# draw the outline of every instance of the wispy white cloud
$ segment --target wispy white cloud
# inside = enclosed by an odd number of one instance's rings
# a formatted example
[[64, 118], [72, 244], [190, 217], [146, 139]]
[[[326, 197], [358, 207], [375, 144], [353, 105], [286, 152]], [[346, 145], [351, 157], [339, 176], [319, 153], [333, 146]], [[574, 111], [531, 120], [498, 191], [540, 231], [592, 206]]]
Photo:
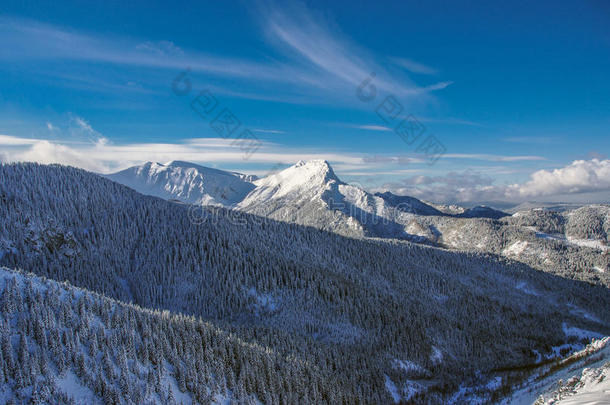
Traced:
[[[418, 86], [406, 75], [398, 76], [389, 72], [376, 62], [376, 58], [368, 51], [358, 46], [351, 41], [330, 22], [322, 14], [315, 14], [301, 3], [288, 3], [279, 8], [271, 6], [261, 8], [261, 12], [264, 17], [264, 23], [272, 43], [287, 54], [300, 56], [304, 62], [308, 62], [321, 72], [328, 75], [336, 81], [342, 82], [354, 88], [361, 84], [370, 74], [375, 74], [375, 86], [380, 90], [400, 96], [408, 96], [443, 89], [452, 83], [447, 81], [423, 87]], [[325, 81], [325, 86], [333, 81]]]
[[168, 40], [155, 43], [141, 42], [119, 38], [101, 37], [69, 30], [27, 19], [10, 19], [6, 17], [0, 17], [0, 36], [7, 39], [6, 46], [0, 48], [0, 58], [8, 61], [46, 59], [66, 59], [76, 61], [89, 61], [141, 67], [181, 70], [188, 67], [195, 72], [202, 72], [224, 76], [274, 81], [294, 81], [295, 76], [303, 76], [304, 72], [297, 73], [289, 65], [263, 63], [241, 58], [235, 58], [211, 55], [191, 50], [183, 50]]
[[525, 136], [523, 137], [510, 137], [503, 139], [503, 141], [513, 143], [538, 144], [548, 144], [552, 143], [557, 142], [558, 138], [548, 137]]
[[393, 131], [393, 129], [386, 126], [381, 125], [367, 124], [360, 125], [356, 124], [346, 124], [345, 126], [347, 127], [364, 130], [377, 131]]
[[420, 122], [431, 123], [449, 124], [454, 125], [460, 125], [478, 127], [484, 127], [485, 125], [481, 123], [469, 120], [459, 118], [451, 117], [438, 118], [426, 117], [416, 117]]
[[507, 155], [481, 154], [448, 153], [443, 155], [443, 158], [458, 159], [478, 160], [489, 161], [505, 162], [528, 161], [539, 161], [546, 160], [546, 158], [541, 156], [531, 155], [517, 155], [513, 156]]
[[405, 94], [410, 95], [414, 95], [426, 93], [438, 90], [442, 90], [446, 88], [454, 83], [453, 81], [444, 81], [421, 87], [416, 87], [411, 89], [405, 90]]
[[[470, 121], [451, 117], [447, 118], [441, 118], [415, 117], [412, 115], [401, 115], [396, 120], [397, 123], [404, 119], [411, 120], [415, 119], [415, 120], [421, 123], [437, 123], [455, 125], [460, 125], [480, 127], [484, 125], [473, 121]], [[339, 125], [345, 127], [368, 130], [390, 131], [394, 131], [394, 129], [384, 125], [372, 124], [361, 124], [342, 123], [338, 124], [330, 124], [333, 125]]]
[[[407, 97], [445, 88], [450, 82], [442, 82], [422, 87], [417, 85], [405, 74], [393, 75], [384, 70], [382, 66], [375, 62], [375, 57], [340, 34], [338, 30], [329, 28], [333, 22], [313, 17], [311, 11], [304, 6], [297, 6], [299, 13], [291, 16], [276, 8], [261, 8], [263, 24], [277, 48], [285, 51], [283, 61], [271, 56], [261, 60], [255, 60], [236, 56], [216, 55], [183, 48], [171, 41], [143, 41], [107, 36], [98, 36], [31, 20], [0, 17], [0, 35], [7, 45], [0, 48], [0, 59], [12, 63], [19, 61], [44, 60], [68, 60], [74, 62], [93, 62], [140, 68], [182, 70], [188, 67], [194, 73], [201, 73], [243, 82], [256, 89], [255, 93], [244, 90], [245, 86], [225, 90], [239, 96], [261, 99], [265, 97], [282, 98], [278, 93], [278, 87], [272, 92], [262, 89], [265, 85], [281, 85], [286, 96], [323, 94], [354, 101], [354, 89], [373, 71], [377, 77], [375, 84], [380, 89]], [[73, 77], [76, 85], [90, 87], [99, 84], [99, 78], [88, 78], [76, 73], [67, 74], [61, 68], [57, 72], [45, 71], [45, 75], [55, 74]], [[106, 90], [147, 92], [140, 86], [131, 86], [124, 83], [100, 83]], [[292, 7], [283, 5], [283, 10]]]
[[27, 149], [13, 153], [7, 153], [5, 157], [5, 161], [31, 161], [45, 164], [56, 163], [60, 163], [88, 169], [97, 172], [102, 172], [106, 170], [107, 166], [101, 161], [91, 157], [102, 150], [105, 146], [101, 144], [96, 144], [86, 148], [81, 148], [77, 149], [66, 145], [60, 144], [45, 140], [39, 140], [33, 144]]
[[39, 141], [39, 139], [35, 139], [19, 137], [8, 135], [4, 135], [0, 134], [0, 145], [5, 146], [17, 146], [30, 145], [35, 143]]
[[153, 42], [147, 41], [136, 46], [136, 49], [145, 51], [155, 53], [161, 56], [169, 56], [184, 55], [184, 51], [176, 45], [171, 41], [167, 41], [163, 41]]
[[253, 132], [261, 133], [274, 134], [282, 134], [286, 133], [286, 132], [282, 130], [268, 129], [252, 129]]
[[373, 176], [386, 175], [390, 176], [403, 175], [412, 173], [416, 173], [421, 171], [421, 169], [398, 169], [394, 170], [382, 170], [360, 171], [356, 171], [346, 170], [342, 172], [343, 175], [350, 176]]
[[392, 58], [391, 60], [396, 64], [404, 68], [413, 73], [419, 74], [430, 75], [434, 75], [438, 73], [437, 69], [428, 66], [408, 58]]
[[90, 124], [84, 119], [78, 116], [70, 115], [71, 122], [75, 124], [75, 129], [83, 133], [86, 137], [90, 139], [95, 140], [103, 138], [103, 137], [98, 131], [94, 130]]
[[403, 155], [396, 156], [382, 155], [367, 155], [361, 158], [364, 163], [377, 164], [392, 164], [405, 165], [417, 163], [427, 163], [426, 159], [415, 157]]

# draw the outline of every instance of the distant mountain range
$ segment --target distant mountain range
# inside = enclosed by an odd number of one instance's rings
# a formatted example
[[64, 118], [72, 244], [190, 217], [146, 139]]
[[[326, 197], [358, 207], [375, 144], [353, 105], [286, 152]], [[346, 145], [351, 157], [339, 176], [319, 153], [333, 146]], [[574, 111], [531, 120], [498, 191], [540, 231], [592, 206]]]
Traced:
[[525, 211], [535, 209], [541, 209], [543, 210], [560, 212], [577, 209], [588, 204], [571, 203], [561, 202], [545, 202], [527, 201], [506, 209], [506, 212], [515, 213], [521, 211]]
[[560, 205], [561, 212], [552, 211], [557, 204], [542, 208], [531, 203], [522, 205], [523, 209], [512, 215], [486, 206], [464, 207], [425, 202], [413, 197], [396, 195], [390, 192], [372, 193], [340, 180], [328, 162], [321, 159], [301, 162], [263, 178], [209, 168], [177, 160], [166, 165], [150, 162], [106, 176], [141, 193], [184, 203], [219, 206], [275, 220], [309, 226], [351, 237], [361, 238], [370, 237], [408, 240], [413, 242], [452, 249], [492, 253], [524, 262], [539, 269], [592, 282], [610, 285], [610, 262], [607, 254], [610, 231], [610, 207], [606, 205], [592, 205], [569, 210], [566, 205]]
[[150, 162], [106, 176], [143, 194], [191, 204], [218, 205], [279, 220], [313, 226], [352, 236], [364, 236], [412, 239], [413, 235], [406, 231], [400, 220], [407, 214], [423, 216], [448, 216], [458, 218], [500, 218], [510, 215], [489, 207], [479, 206], [467, 209], [455, 206], [441, 211], [432, 205], [413, 197], [396, 195], [389, 192], [373, 194], [355, 186], [345, 183], [338, 178], [327, 161], [321, 160], [301, 161], [290, 167], [264, 178], [220, 170], [180, 161], [175, 161], [166, 165]]

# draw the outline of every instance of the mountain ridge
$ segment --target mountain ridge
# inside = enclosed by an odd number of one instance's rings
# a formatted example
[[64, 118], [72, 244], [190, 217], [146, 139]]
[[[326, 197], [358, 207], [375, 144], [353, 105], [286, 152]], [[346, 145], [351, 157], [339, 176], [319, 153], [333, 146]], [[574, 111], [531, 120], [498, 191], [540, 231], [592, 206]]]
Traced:
[[220, 170], [182, 161], [173, 161], [167, 164], [163, 164], [152, 162], [147, 162], [142, 165], [129, 168], [106, 176], [112, 180], [118, 182], [136, 190], [143, 194], [156, 196], [168, 200], [172, 199], [192, 204], [231, 206], [240, 201], [253, 187], [252, 182], [255, 178], [251, 176]]
[[[204, 193], [211, 188], [199, 188], [197, 204], [216, 205], [274, 220], [309, 226], [355, 238], [398, 239], [455, 250], [490, 253], [521, 261], [541, 270], [590, 282], [610, 285], [610, 259], [606, 253], [610, 231], [610, 208], [602, 205], [587, 206], [559, 213], [546, 210], [521, 211], [511, 215], [486, 206], [478, 206], [467, 208], [429, 203], [410, 196], [398, 196], [388, 192], [374, 194], [339, 179], [329, 163], [324, 160], [303, 161], [262, 178], [255, 179], [229, 172], [208, 171], [203, 167], [195, 165], [205, 175], [221, 173], [208, 181], [224, 188], [236, 181], [241, 185], [231, 196], [230, 204], [222, 204], [220, 196], [211, 189], [212, 197]], [[180, 200], [180, 192], [191, 179], [187, 176], [192, 164], [180, 163], [174, 174], [163, 178], [161, 182], [151, 182], [157, 187], [162, 187], [163, 193], [157, 191], [150, 194]], [[144, 180], [136, 190], [145, 194], [149, 191], [148, 181]]]
[[[501, 217], [506, 214], [493, 210], [462, 209], [455, 213], [446, 213], [413, 197], [395, 195], [389, 192], [373, 194], [339, 179], [328, 161], [320, 159], [306, 161], [302, 160], [289, 167], [261, 178], [209, 168], [191, 163], [178, 161], [163, 165], [149, 162], [106, 176], [111, 179], [132, 188], [141, 193], [192, 204], [218, 205], [281, 220], [313, 226], [351, 236], [365, 236], [406, 239], [428, 243], [421, 235], [411, 234], [404, 224], [409, 214], [464, 217]], [[205, 187], [201, 178], [217, 176], [207, 181], [213, 185]], [[159, 168], [172, 173], [164, 176], [158, 176]], [[229, 180], [228, 190], [220, 185]], [[189, 170], [198, 171], [195, 176]], [[185, 190], [195, 190], [188, 194]], [[225, 193], [218, 193], [221, 188]]]

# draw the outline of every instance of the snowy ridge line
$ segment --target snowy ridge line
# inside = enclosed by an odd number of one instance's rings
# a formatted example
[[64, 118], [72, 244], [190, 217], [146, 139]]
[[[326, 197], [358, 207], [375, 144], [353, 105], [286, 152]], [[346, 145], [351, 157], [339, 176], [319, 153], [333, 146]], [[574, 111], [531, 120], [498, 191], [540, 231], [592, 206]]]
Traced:
[[[192, 163], [176, 161], [164, 164], [149, 162], [107, 176], [108, 178], [130, 187], [141, 193], [186, 203], [206, 206], [211, 205], [237, 209], [248, 212], [260, 212], [262, 206], [281, 201], [285, 204], [301, 200], [320, 198], [328, 210], [337, 213], [335, 220], [350, 219], [366, 227], [389, 226], [403, 213], [425, 215], [454, 216], [458, 218], [470, 218], [483, 216], [497, 218], [508, 215], [499, 211], [481, 206], [463, 210], [455, 214], [442, 212], [434, 207], [415, 198], [398, 196], [388, 192], [372, 194], [355, 185], [344, 183], [335, 174], [329, 163], [324, 160], [298, 161], [292, 166], [262, 178], [200, 166]], [[292, 222], [307, 222], [316, 223], [325, 220], [325, 214], [320, 209], [305, 212], [297, 211], [301, 218], [291, 219]]]

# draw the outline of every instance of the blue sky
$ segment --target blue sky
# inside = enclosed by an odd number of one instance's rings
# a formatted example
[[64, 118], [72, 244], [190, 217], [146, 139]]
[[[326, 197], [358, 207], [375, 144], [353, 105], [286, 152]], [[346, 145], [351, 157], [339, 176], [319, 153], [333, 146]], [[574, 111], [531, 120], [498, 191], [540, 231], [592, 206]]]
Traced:
[[[372, 190], [385, 189], [443, 201], [552, 200], [609, 202], [610, 198], [610, 78], [610, 6], [603, 1], [553, 2], [399, 2], [178, 2], [68, 2], [4, 1], [0, 13], [0, 157], [4, 160], [31, 160], [71, 164], [100, 172], [109, 172], [146, 161], [190, 160], [200, 164], [261, 175], [302, 159], [321, 158], [329, 160], [341, 178]], [[217, 132], [210, 123], [225, 108], [241, 123], [233, 134]], [[215, 98], [216, 108], [203, 118], [190, 105], [203, 89]], [[409, 145], [394, 128], [406, 117], [420, 135]], [[392, 96], [398, 117], [386, 122], [376, 111]], [[376, 96], [367, 102], [358, 96], [358, 87], [371, 76]], [[171, 85], [180, 74], [191, 83], [188, 94], [176, 94]], [[437, 149], [420, 149], [429, 138]]]

